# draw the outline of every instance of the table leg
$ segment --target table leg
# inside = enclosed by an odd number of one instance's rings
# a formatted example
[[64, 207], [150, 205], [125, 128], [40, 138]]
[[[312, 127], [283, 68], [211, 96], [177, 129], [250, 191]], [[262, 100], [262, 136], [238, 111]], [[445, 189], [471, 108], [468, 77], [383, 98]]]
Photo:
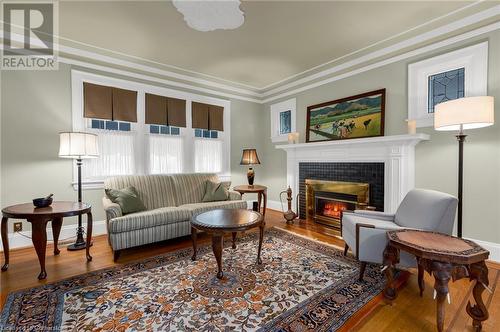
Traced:
[[191, 237], [193, 246], [193, 250], [192, 261], [195, 261], [197, 257], [197, 232], [196, 228], [192, 227], [191, 228]]
[[60, 233], [60, 232], [62, 225], [63, 219], [61, 218], [54, 218], [52, 221], [52, 230], [54, 246], [54, 255], [58, 255], [60, 252], [60, 250], [58, 248], [58, 240]]
[[257, 264], [262, 264], [261, 253], [262, 246], [264, 234], [265, 223], [266, 222], [262, 221], [260, 226], [259, 227], [259, 232], [260, 230], [259, 237], [258, 253], [257, 260]]
[[437, 328], [439, 332], [443, 331], [445, 316], [445, 307], [444, 303], [448, 293], [448, 284], [451, 277], [453, 267], [450, 263], [446, 263], [434, 261], [432, 264], [432, 269], [435, 280], [434, 288], [437, 294], [436, 300], [437, 316], [436, 320]]
[[88, 212], [87, 215], [87, 230], [86, 249], [86, 255], [87, 261], [92, 261], [92, 257], [90, 254], [90, 248], [92, 244], [92, 234], [93, 220], [91, 212]]
[[265, 190], [265, 192], [264, 190], [262, 194], [263, 196], [263, 213], [262, 211], [263, 216], [265, 216], [267, 207], [267, 190]]
[[397, 296], [396, 290], [394, 284], [394, 267], [399, 261], [399, 250], [388, 244], [385, 249], [383, 255], [384, 255], [383, 259], [383, 263], [386, 268], [385, 273], [387, 281], [386, 286], [383, 293], [385, 298], [389, 300], [389, 301], [393, 301]]
[[418, 282], [420, 293], [420, 297], [422, 297], [425, 288], [424, 275], [425, 270], [419, 259], [418, 264]]
[[237, 232], [232, 232], [232, 249], [236, 249], [236, 240]]
[[40, 280], [45, 279], [47, 275], [45, 268], [45, 258], [47, 241], [46, 226], [48, 221], [41, 219], [28, 220], [32, 226], [32, 241], [36, 251], [39, 260], [41, 271], [37, 278]]
[[2, 217], [1, 226], [1, 232], [2, 242], [4, 254], [5, 261], [3, 267], [2, 265], [1, 271], [5, 271], [8, 269], [9, 265], [9, 251], [8, 230], [8, 218], [6, 217]]
[[258, 212], [261, 213], [262, 209], [261, 211], [262, 204], [261, 206], [262, 202], [262, 192], [258, 192], [257, 194], [258, 198]]
[[216, 259], [218, 269], [217, 276], [218, 280], [223, 278], [222, 263], [222, 259], [223, 239], [223, 234], [218, 234], [214, 233], [212, 236], [212, 247], [214, 255]]
[[469, 268], [469, 272], [471, 280], [476, 280], [476, 283], [473, 289], [473, 296], [476, 303], [473, 307], [469, 301], [466, 308], [467, 313], [472, 317], [473, 321], [473, 326], [475, 331], [480, 331], [482, 328], [482, 321], [485, 321], [489, 316], [488, 311], [482, 299], [482, 294], [485, 288], [485, 284], [487, 287], [489, 285], [488, 274], [488, 269], [484, 261], [478, 263], [472, 264]]

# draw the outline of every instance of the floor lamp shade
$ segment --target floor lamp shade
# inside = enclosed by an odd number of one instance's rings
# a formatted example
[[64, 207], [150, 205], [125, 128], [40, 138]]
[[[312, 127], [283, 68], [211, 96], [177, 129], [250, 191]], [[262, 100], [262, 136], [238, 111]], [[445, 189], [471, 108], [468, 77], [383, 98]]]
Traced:
[[435, 106], [434, 123], [435, 130], [448, 131], [455, 131], [479, 128], [489, 126], [494, 124], [494, 98], [490, 96], [480, 96], [478, 97], [469, 97], [457, 99], [441, 103]]
[[91, 158], [97, 158], [99, 154], [98, 145], [98, 140], [97, 135], [89, 133], [79, 132], [62, 132], [60, 134], [59, 157], [64, 158], [82, 159]]

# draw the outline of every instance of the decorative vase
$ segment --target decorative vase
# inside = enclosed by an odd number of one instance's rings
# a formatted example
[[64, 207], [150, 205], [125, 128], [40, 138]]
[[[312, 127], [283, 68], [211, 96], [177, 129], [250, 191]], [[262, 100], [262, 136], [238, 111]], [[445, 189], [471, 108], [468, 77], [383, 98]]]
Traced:
[[249, 185], [253, 185], [254, 181], [255, 173], [253, 169], [253, 168], [250, 167], [247, 172], [247, 176], [248, 182]]

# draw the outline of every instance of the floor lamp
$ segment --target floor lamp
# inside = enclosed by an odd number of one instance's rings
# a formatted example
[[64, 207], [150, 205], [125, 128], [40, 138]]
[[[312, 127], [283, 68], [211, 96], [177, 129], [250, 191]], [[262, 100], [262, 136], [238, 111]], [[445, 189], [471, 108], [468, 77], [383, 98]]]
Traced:
[[[60, 140], [59, 157], [66, 158], [76, 159], [76, 162], [78, 174], [78, 202], [82, 202], [82, 194], [81, 173], [82, 159], [93, 158], [98, 158], [98, 146], [97, 135], [89, 133], [79, 132], [64, 132], [60, 134]], [[67, 249], [71, 251], [74, 250], [80, 250], [86, 248], [86, 242], [83, 237], [84, 231], [82, 224], [82, 216], [78, 215], [78, 220], [77, 237], [76, 242], [68, 246]]]
[[494, 124], [494, 98], [489, 96], [482, 96], [478, 97], [469, 97], [457, 99], [441, 103], [435, 106], [434, 123], [435, 130], [446, 131], [458, 131], [457, 138], [459, 144], [458, 159], [458, 199], [457, 236], [462, 238], [462, 216], [463, 172], [463, 151], [465, 139], [467, 135], [464, 134], [464, 130], [486, 127]]

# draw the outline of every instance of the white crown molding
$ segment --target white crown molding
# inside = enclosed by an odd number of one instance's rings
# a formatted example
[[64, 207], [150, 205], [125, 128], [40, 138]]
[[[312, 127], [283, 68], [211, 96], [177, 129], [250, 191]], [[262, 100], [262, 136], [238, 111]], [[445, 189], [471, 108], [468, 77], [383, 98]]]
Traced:
[[500, 4], [487, 10], [475, 14], [422, 34], [395, 44], [385, 48], [365, 55], [333, 67], [291, 82], [270, 90], [263, 92], [263, 96], [269, 96], [294, 87], [335, 73], [355, 66], [390, 54], [415, 45], [431, 40], [435, 38], [452, 32], [482, 21], [500, 14]]
[[302, 76], [308, 73], [325, 67], [346, 58], [352, 57], [359, 53], [372, 48], [381, 44], [402, 36], [408, 33], [424, 27], [428, 25], [436, 22], [450, 16], [471, 8], [487, 0], [480, 0], [440, 16], [416, 26], [409, 29], [396, 34], [384, 39], [371, 44], [367, 46], [326, 62], [316, 66], [310, 68], [299, 73], [295, 74], [276, 82], [267, 85], [261, 88], [261, 90], [266, 91], [271, 89], [274, 87], [284, 83], [289, 82], [296, 77]]
[[[441, 36], [477, 23], [500, 14], [500, 5], [488, 9], [388, 47], [365, 55], [342, 64], [308, 76], [270, 90], [255, 88], [246, 89], [231, 85], [247, 86], [246, 85], [221, 79], [208, 75], [164, 64], [159, 64], [196, 75], [208, 77], [212, 77], [214, 81], [162, 69], [72, 47], [59, 45], [59, 50], [64, 53], [83, 58], [83, 60], [78, 60], [66, 57], [58, 57], [62, 62], [101, 71], [140, 79], [213, 95], [264, 104], [326, 84], [399, 61], [450, 45], [496, 30], [500, 29], [500, 21], [491, 24], [408, 52], [376, 62], [366, 66], [335, 76], [331, 76], [338, 72], [390, 54], [426, 41], [432, 40]], [[23, 36], [14, 36], [13, 40], [24, 41]], [[127, 69], [107, 67], [106, 64], [123, 67]], [[218, 83], [215, 80], [225, 81], [233, 84]], [[129, 56], [143, 61], [154, 62], [145, 59]], [[293, 88], [311, 81], [315, 81], [310, 84]], [[182, 81], [174, 81], [167, 78], [174, 78]], [[164, 78], [155, 77], [150, 74], [166, 77]], [[101, 62], [102, 65], [92, 63], [96, 61]], [[137, 70], [148, 74], [138, 74]], [[329, 77], [322, 80], [317, 80], [325, 76]], [[0, 31], [3, 36], [3, 30]]]
[[374, 69], [381, 67], [429, 52], [444, 47], [448, 46], [476, 37], [480, 35], [500, 29], [500, 21], [481, 28], [476, 29], [454, 37], [407, 52], [397, 56], [391, 57], [386, 59], [354, 70], [306, 85], [262, 100], [262, 103], [267, 103], [286, 97], [336, 81], [349, 77]]

